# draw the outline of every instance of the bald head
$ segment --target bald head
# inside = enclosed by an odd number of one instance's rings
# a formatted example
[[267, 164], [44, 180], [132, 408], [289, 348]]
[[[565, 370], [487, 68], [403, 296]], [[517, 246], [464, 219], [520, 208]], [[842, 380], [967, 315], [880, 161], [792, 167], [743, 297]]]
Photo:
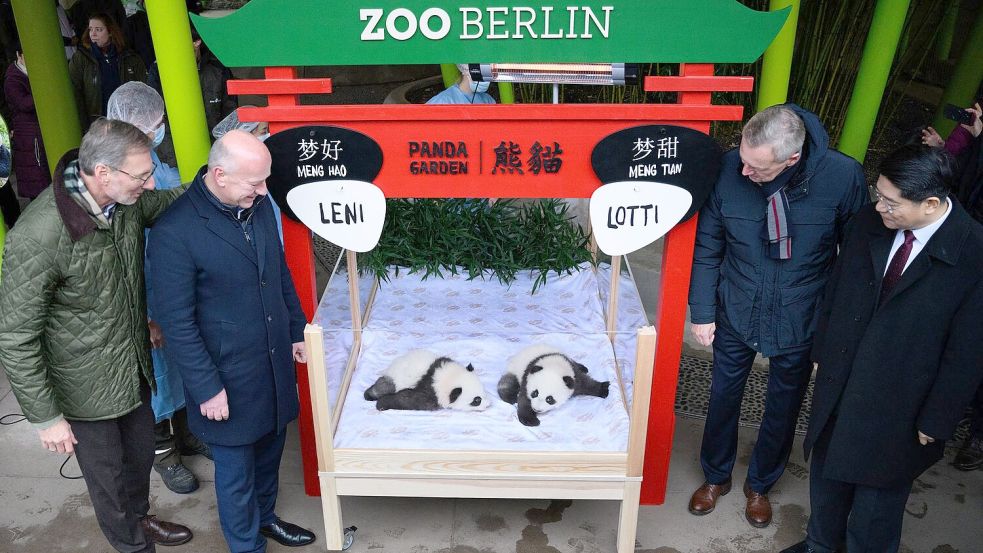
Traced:
[[257, 197], [267, 195], [266, 180], [270, 175], [271, 157], [268, 148], [252, 134], [239, 130], [234, 130], [225, 134], [213, 144], [208, 157], [208, 167], [205, 179], [206, 186], [223, 204], [245, 208], [251, 207]]

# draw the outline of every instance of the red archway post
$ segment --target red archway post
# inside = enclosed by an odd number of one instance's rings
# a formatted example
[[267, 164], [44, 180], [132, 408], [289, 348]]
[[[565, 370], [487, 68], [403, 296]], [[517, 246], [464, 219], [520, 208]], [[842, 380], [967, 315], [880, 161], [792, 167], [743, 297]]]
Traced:
[[[640, 503], [646, 505], [658, 505], [664, 503], [673, 441], [675, 418], [674, 407], [685, 322], [698, 214], [684, 223], [676, 226], [666, 236], [662, 259], [658, 309], [655, 323], [657, 330], [657, 346], [654, 366], [649, 419]], [[712, 85], [705, 90], [680, 92], [678, 100], [679, 104], [711, 104]], [[713, 64], [680, 64], [680, 77], [701, 77], [713, 75]], [[710, 134], [710, 120], [693, 124], [693, 129]], [[655, 81], [646, 81], [646, 91], [664, 90], [654, 87]]]
[[[339, 125], [362, 132], [378, 141], [389, 155], [375, 183], [390, 197], [589, 197], [600, 183], [589, 167], [590, 148], [609, 133], [639, 124], [679, 124], [709, 134], [711, 121], [741, 121], [743, 107], [711, 104], [712, 91], [750, 92], [754, 86], [752, 77], [714, 77], [712, 64], [680, 64], [680, 76], [646, 77], [645, 91], [672, 91], [680, 93], [677, 104], [624, 105], [620, 104], [577, 105], [522, 104], [510, 106], [404, 106], [300, 105], [299, 95], [331, 92], [330, 79], [297, 79], [294, 68], [267, 68], [265, 80], [231, 81], [228, 88], [231, 94], [269, 94], [269, 107], [240, 108], [241, 121], [269, 121], [273, 133], [302, 125]], [[520, 138], [529, 139], [546, 129], [569, 140], [567, 149], [579, 162], [570, 161], [570, 179], [560, 184], [523, 182], [520, 177], [502, 176], [500, 180], [442, 181], [439, 187], [405, 179], [407, 129], [423, 126], [448, 138], [463, 139], [503, 125]], [[656, 353], [641, 498], [644, 505], [664, 503], [675, 421], [674, 406], [696, 229], [696, 216], [674, 228], [665, 238], [656, 326], [659, 335]], [[306, 316], [312, 319], [318, 303], [311, 231], [302, 225], [284, 217], [283, 223], [286, 258]], [[318, 474], [311, 401], [305, 366], [297, 366], [301, 408], [299, 423], [305, 490], [310, 495], [319, 495]], [[468, 120], [470, 127], [462, 131], [461, 120]]]

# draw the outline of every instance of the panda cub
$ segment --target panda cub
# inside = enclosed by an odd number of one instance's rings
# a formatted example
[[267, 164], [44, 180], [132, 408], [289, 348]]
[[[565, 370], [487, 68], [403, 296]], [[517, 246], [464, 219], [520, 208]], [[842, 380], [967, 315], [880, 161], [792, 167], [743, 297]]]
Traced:
[[555, 348], [547, 345], [538, 344], [527, 347], [509, 359], [507, 372], [502, 376], [498, 384], [498, 393], [503, 400], [511, 404], [517, 404], [518, 421], [527, 426], [538, 426], [540, 422], [537, 415], [550, 411], [560, 406], [572, 396], [585, 395], [607, 398], [609, 390], [609, 381], [599, 382], [590, 377], [585, 366], [572, 360]]
[[381, 411], [390, 409], [405, 410], [436, 410], [447, 408], [465, 411], [478, 411], [486, 409], [489, 404], [485, 391], [472, 365], [464, 366], [447, 357], [439, 357], [428, 350], [413, 350], [395, 359], [371, 387], [365, 391], [364, 398], [369, 401], [376, 401], [376, 408]]

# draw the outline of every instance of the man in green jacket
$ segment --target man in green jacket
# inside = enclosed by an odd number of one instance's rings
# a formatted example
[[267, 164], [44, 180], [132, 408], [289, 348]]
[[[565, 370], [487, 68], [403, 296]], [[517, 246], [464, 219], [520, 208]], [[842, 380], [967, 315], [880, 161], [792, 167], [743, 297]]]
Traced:
[[17, 227], [7, 237], [0, 291], [0, 358], [24, 415], [37, 428], [42, 445], [51, 452], [76, 454], [102, 532], [113, 547], [127, 553], [156, 551], [154, 544], [175, 545], [191, 540], [190, 529], [149, 516], [149, 477], [154, 455], [153, 415], [149, 398], [154, 381], [150, 357], [143, 272], [144, 232], [183, 190], [155, 191], [149, 137], [129, 123], [101, 119], [94, 122], [78, 150], [68, 152], [59, 163], [51, 186], [30, 205]]

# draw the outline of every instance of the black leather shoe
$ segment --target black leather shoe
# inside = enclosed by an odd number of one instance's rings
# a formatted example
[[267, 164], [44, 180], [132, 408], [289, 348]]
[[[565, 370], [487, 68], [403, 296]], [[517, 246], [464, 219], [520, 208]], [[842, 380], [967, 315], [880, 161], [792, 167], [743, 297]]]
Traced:
[[808, 545], [805, 540], [803, 541], [784, 549], [779, 553], [815, 553], [815, 550]]
[[192, 539], [193, 535], [190, 529], [182, 525], [170, 522], [160, 520], [154, 515], [149, 515], [141, 518], [141, 525], [147, 540], [159, 545], [166, 546], [177, 546], [188, 542]]
[[314, 542], [316, 537], [314, 533], [289, 522], [284, 521], [277, 517], [273, 523], [260, 528], [260, 534], [277, 542], [282, 545], [289, 547], [293, 547], [304, 546]]
[[975, 437], [969, 436], [958, 451], [952, 463], [957, 470], [966, 471], [971, 471], [979, 469], [983, 464], [983, 437]]

